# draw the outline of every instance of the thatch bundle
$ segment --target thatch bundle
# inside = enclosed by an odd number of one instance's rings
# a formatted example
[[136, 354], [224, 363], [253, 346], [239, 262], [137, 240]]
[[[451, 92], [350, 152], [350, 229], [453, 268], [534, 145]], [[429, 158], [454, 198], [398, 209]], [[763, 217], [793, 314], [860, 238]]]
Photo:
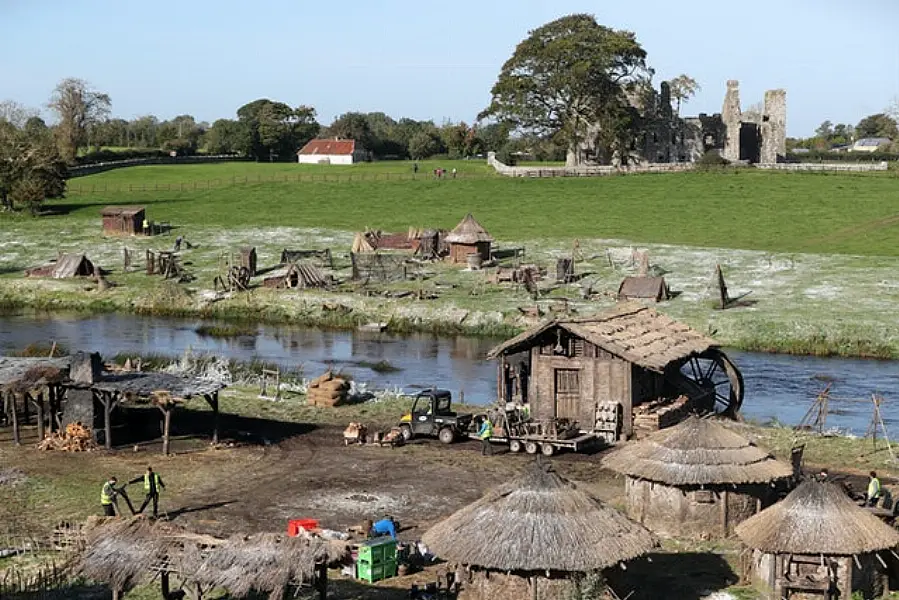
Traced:
[[436, 555], [448, 561], [489, 569], [508, 571], [556, 571], [579, 572], [598, 570], [644, 554], [656, 546], [656, 540], [649, 531], [547, 468], [536, 466], [525, 474], [501, 486], [437, 524], [424, 534], [423, 541]]
[[85, 527], [86, 547], [77, 570], [78, 574], [91, 580], [108, 583], [113, 590], [125, 591], [165, 570], [184, 581], [212, 588], [226, 588], [232, 597], [244, 597], [254, 593], [268, 593], [271, 599], [282, 598], [287, 586], [308, 584], [313, 579], [317, 565], [341, 559], [346, 553], [346, 544], [339, 542], [327, 542], [313, 537], [289, 537], [285, 535], [268, 533], [251, 536], [235, 536], [227, 540], [194, 533], [168, 523], [137, 517], [129, 519], [90, 519]]
[[736, 533], [747, 546], [766, 553], [779, 554], [836, 555], [848, 556], [878, 551], [899, 545], [899, 532], [882, 522], [877, 516], [856, 505], [836, 484], [807, 481], [796, 488], [782, 501], [760, 512], [737, 526]]
[[629, 443], [607, 455], [602, 462], [603, 466], [631, 477], [677, 486], [693, 486], [723, 484], [746, 484], [765, 483], [792, 476], [792, 468], [774, 459], [772, 455], [749, 440], [725, 427], [716, 420], [693, 416], [673, 427], [656, 432], [646, 439]]
[[328, 545], [321, 540], [299, 537], [289, 537], [283, 534], [265, 533], [253, 536], [236, 536], [206, 552], [191, 553], [186, 562], [190, 579], [205, 586], [227, 589], [232, 596], [244, 597], [253, 592], [269, 593], [269, 597], [275, 600], [283, 597], [283, 593], [288, 585], [302, 585], [311, 581], [315, 574], [316, 562], [328, 559]]
[[332, 407], [340, 405], [346, 402], [351, 387], [349, 381], [339, 376], [334, 375], [330, 370], [324, 374], [312, 380], [307, 387], [307, 400], [309, 404], [313, 406]]

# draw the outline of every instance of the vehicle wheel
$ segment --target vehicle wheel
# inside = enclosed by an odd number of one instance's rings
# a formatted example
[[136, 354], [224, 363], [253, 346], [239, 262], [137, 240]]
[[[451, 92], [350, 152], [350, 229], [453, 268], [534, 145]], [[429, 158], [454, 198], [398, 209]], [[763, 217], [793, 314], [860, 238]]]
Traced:
[[403, 440], [406, 442], [410, 441], [413, 437], [413, 433], [409, 425], [401, 425], [400, 430]]
[[510, 443], [509, 448], [510, 452], [515, 453], [519, 453], [522, 449], [522, 445], [520, 441], [518, 440], [511, 440]]
[[536, 454], [538, 450], [538, 446], [537, 443], [529, 441], [525, 443], [525, 450], [527, 454]]
[[442, 443], [447, 444], [452, 443], [455, 439], [455, 435], [454, 431], [450, 428], [444, 428], [439, 431], [438, 438]]
[[541, 444], [541, 451], [543, 455], [549, 457], [554, 455], [555, 451], [555, 447], [550, 444]]

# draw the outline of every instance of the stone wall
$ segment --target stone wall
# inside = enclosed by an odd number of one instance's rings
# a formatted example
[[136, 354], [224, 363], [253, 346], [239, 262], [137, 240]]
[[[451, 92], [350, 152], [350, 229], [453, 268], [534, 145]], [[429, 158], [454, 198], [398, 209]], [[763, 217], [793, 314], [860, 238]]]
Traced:
[[886, 171], [890, 168], [885, 160], [879, 163], [774, 163], [760, 164], [756, 165], [757, 168], [767, 170], [792, 171], [844, 172], [863, 172]]
[[782, 89], [766, 90], [764, 100], [764, 111], [761, 126], [761, 141], [760, 164], [770, 164], [784, 162], [786, 155], [786, 91]]
[[740, 132], [742, 116], [739, 89], [739, 81], [730, 79], [727, 83], [727, 89], [722, 109], [721, 116], [726, 130], [726, 134], [724, 148], [722, 155], [726, 160], [733, 162], [740, 159]]
[[557, 177], [590, 177], [605, 176], [635, 173], [659, 173], [689, 171], [694, 169], [694, 163], [653, 163], [621, 167], [611, 166], [547, 167], [527, 167], [509, 166], [496, 159], [495, 152], [489, 152], [487, 160], [489, 165], [493, 167], [499, 174], [511, 177], [532, 177], [536, 178]]

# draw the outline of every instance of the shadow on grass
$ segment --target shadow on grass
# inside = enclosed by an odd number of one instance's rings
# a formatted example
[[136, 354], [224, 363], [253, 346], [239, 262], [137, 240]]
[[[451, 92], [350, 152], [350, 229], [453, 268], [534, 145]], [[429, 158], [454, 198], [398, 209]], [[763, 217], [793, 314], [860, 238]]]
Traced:
[[645, 558], [629, 562], [625, 571], [619, 568], [610, 569], [606, 572], [609, 583], [619, 597], [631, 600], [655, 600], [662, 598], [669, 600], [700, 600], [716, 590], [721, 590], [737, 583], [739, 578], [722, 555], [713, 553], [691, 552], [681, 553], [651, 553]]
[[[191, 198], [169, 198], [167, 199], [135, 199], [131, 202], [123, 201], [119, 202], [111, 201], [63, 202], [58, 203], [54, 202], [46, 204], [41, 212], [41, 216], [63, 216], [82, 211], [86, 209], [95, 208], [102, 208], [107, 206], [130, 205], [150, 206], [160, 204], [167, 204], [180, 202], [191, 201]], [[178, 227], [173, 225], [169, 228], [173, 231]], [[95, 193], [104, 193], [101, 189]]]

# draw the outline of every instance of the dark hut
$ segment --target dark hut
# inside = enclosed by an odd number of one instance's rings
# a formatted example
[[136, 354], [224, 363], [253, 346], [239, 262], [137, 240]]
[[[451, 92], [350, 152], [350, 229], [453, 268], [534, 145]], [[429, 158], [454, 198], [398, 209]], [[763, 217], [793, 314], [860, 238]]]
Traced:
[[295, 263], [276, 270], [267, 275], [262, 282], [264, 287], [279, 289], [300, 289], [325, 287], [329, 283], [327, 279], [320, 269], [312, 265], [299, 263]]
[[164, 594], [169, 588], [171, 578], [186, 586], [199, 586], [204, 589], [226, 589], [232, 597], [239, 598], [262, 593], [273, 599], [283, 598], [289, 587], [317, 583], [323, 598], [327, 579], [326, 564], [338, 554], [336, 546], [318, 539], [303, 537], [288, 537], [282, 534], [260, 534], [252, 536], [236, 536], [226, 539], [195, 533], [173, 524], [137, 517], [128, 519], [95, 519], [90, 521], [85, 536], [86, 544], [77, 569], [78, 574], [92, 580], [107, 583], [113, 591], [123, 592], [159, 576]]
[[659, 534], [683, 537], [728, 537], [733, 531], [735, 526], [774, 501], [774, 484], [793, 476], [791, 467], [778, 461], [768, 452], [758, 447], [754, 443], [712, 419], [693, 416], [673, 427], [655, 433], [645, 439], [629, 443], [607, 455], [602, 462], [603, 466], [625, 475], [627, 510], [629, 516]]
[[452, 263], [466, 263], [470, 254], [478, 254], [483, 261], [489, 261], [491, 252], [491, 245], [494, 240], [486, 230], [474, 218], [470, 212], [463, 219], [445, 238], [449, 246], [449, 257]]
[[645, 554], [657, 544], [650, 532], [546, 467], [535, 465], [524, 474], [489, 492], [481, 499], [463, 508], [437, 524], [423, 535], [423, 541], [436, 556], [468, 568], [470, 576], [463, 584], [458, 600], [474, 600], [500, 598], [558, 598], [577, 588], [579, 578], [586, 573], [594, 573]]
[[769, 599], [790, 598], [793, 593], [802, 593], [802, 597], [849, 598], [858, 590], [864, 598], [879, 597], [884, 591], [886, 560], [878, 554], [899, 544], [899, 532], [882, 522], [878, 517], [853, 503], [840, 488], [832, 484], [809, 481], [801, 484], [782, 501], [768, 508], [737, 526], [736, 533], [743, 543], [753, 550], [750, 569], [753, 579], [767, 590]]
[[664, 277], [637, 276], [635, 277], [626, 277], [621, 283], [618, 290], [618, 300], [647, 299], [656, 302], [664, 301], [670, 299], [670, 292]]
[[85, 277], [93, 276], [98, 274], [95, 265], [83, 254], [72, 253], [70, 254], [63, 254], [54, 262], [27, 270], [25, 274], [30, 277], [50, 277], [60, 279], [64, 278]]
[[116, 235], [120, 236], [127, 235], [137, 235], [143, 233], [143, 223], [146, 218], [145, 207], [139, 206], [109, 206], [101, 210], [103, 233], [106, 235]]
[[[743, 395], [742, 376], [737, 368], [720, 349], [716, 341], [646, 306], [635, 302], [623, 303], [604, 313], [585, 317], [548, 320], [490, 350], [488, 357], [498, 359], [497, 389], [502, 403], [512, 402], [527, 406], [534, 417], [540, 419], [563, 418], [578, 422], [582, 431], [607, 431], [611, 441], [632, 436], [637, 425], [651, 430], [669, 425], [693, 411], [712, 411], [733, 416], [739, 409]], [[635, 422], [635, 412], [645, 410], [647, 414], [639, 413], [639, 422]], [[602, 415], [612, 415], [610, 422]]]

